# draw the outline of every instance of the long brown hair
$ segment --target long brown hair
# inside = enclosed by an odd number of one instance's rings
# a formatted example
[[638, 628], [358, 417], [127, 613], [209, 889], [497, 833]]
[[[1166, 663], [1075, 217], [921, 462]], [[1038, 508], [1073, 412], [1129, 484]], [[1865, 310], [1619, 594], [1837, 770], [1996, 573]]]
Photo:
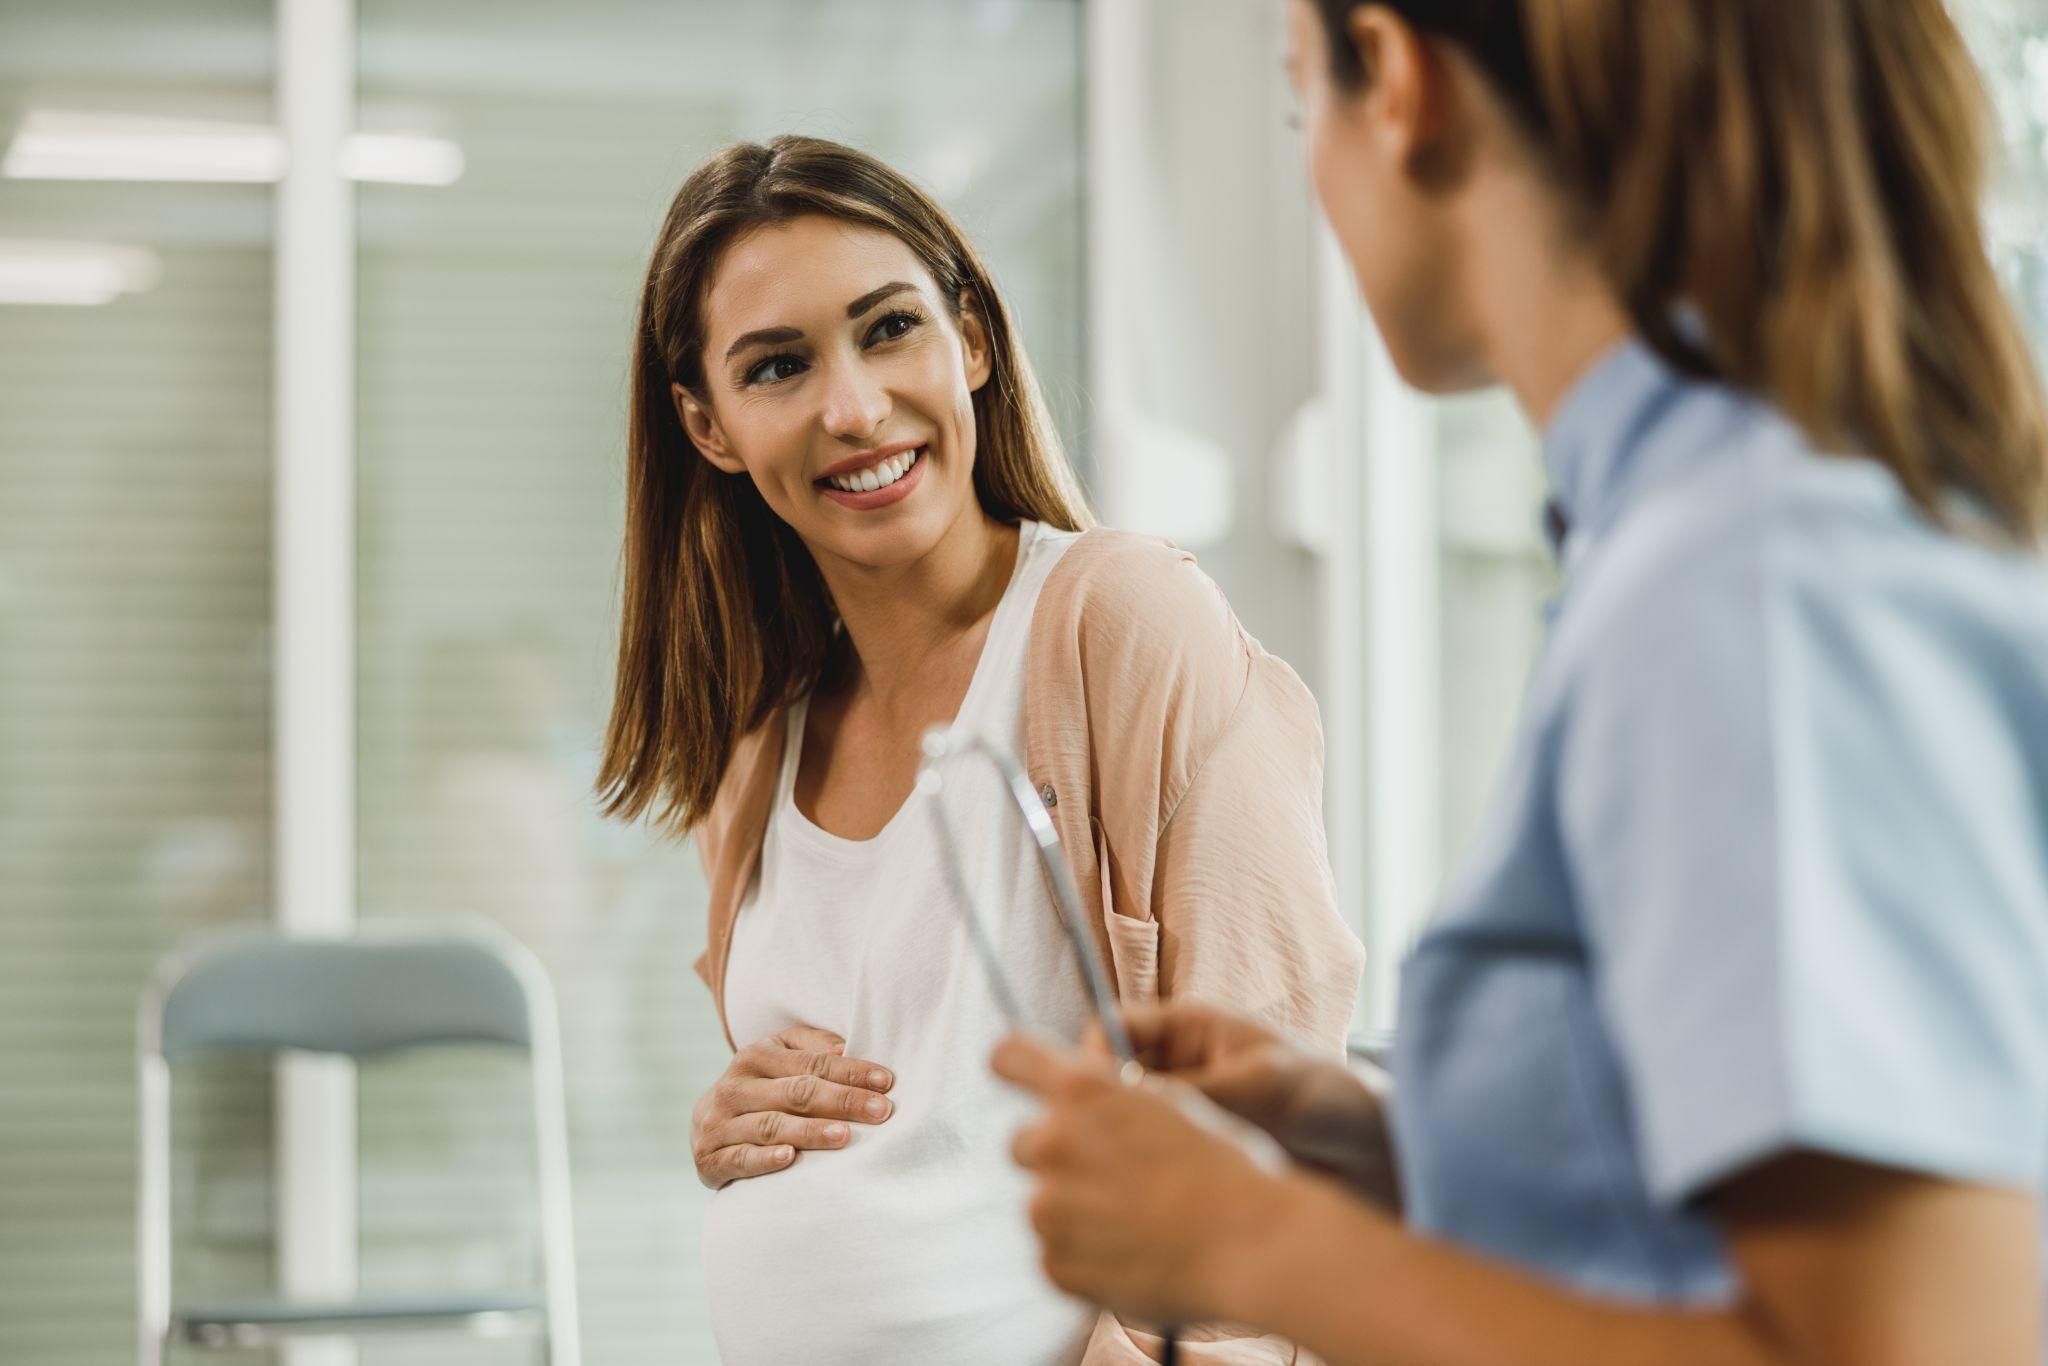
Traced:
[[[1915, 501], [1937, 517], [1944, 490], [1974, 493], [2015, 536], [2034, 542], [2041, 526], [2048, 434], [2040, 383], [2017, 319], [1998, 287], [1978, 216], [1987, 163], [1988, 103], [1965, 44], [1941, 0], [1382, 0], [1424, 35], [1454, 44], [1475, 62], [1581, 216], [1606, 272], [1648, 343], [1681, 369], [1715, 375], [1774, 401], [1823, 449], [1866, 453], [1888, 467]], [[1368, 79], [1345, 22], [1361, 0], [1316, 0], [1331, 42], [1333, 78], [1350, 88]], [[1686, 307], [1704, 324], [1705, 345], [1696, 345], [1674, 321]]]
[[606, 814], [632, 820], [647, 815], [672, 832], [685, 832], [707, 812], [740, 739], [815, 686], [825, 667], [837, 617], [814, 561], [796, 533], [769, 508], [747, 475], [722, 473], [701, 457], [680, 423], [671, 385], [704, 394], [703, 298], [724, 250], [749, 230], [817, 214], [891, 233], [914, 251], [956, 317], [970, 310], [987, 333], [991, 378], [972, 397], [977, 444], [972, 480], [981, 508], [999, 522], [1029, 518], [1071, 531], [1093, 524], [993, 276], [949, 214], [910, 180], [871, 155], [821, 139], [786, 135], [762, 144], [737, 144], [712, 157], [686, 180], [671, 205], [649, 262], [639, 313], [632, 372], [622, 618], [615, 695], [597, 787]]

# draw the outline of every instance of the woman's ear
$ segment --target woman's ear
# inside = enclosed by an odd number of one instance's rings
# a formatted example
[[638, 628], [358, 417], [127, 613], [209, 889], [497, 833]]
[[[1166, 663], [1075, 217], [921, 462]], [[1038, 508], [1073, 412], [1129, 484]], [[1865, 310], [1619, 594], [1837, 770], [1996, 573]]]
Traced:
[[992, 353], [987, 326], [979, 311], [977, 301], [972, 291], [964, 289], [959, 294], [959, 322], [967, 381], [970, 392], [977, 391], [986, 384], [992, 373]]
[[717, 469], [728, 474], [740, 474], [746, 470], [743, 461], [732, 452], [715, 414], [680, 383], [672, 383], [672, 395], [678, 417], [686, 434], [702, 456]]
[[1460, 162], [1460, 130], [1450, 104], [1454, 71], [1410, 22], [1381, 5], [1355, 5], [1346, 26], [1364, 74], [1363, 90], [1371, 129], [1393, 164], [1405, 166], [1432, 181], [1440, 180]]

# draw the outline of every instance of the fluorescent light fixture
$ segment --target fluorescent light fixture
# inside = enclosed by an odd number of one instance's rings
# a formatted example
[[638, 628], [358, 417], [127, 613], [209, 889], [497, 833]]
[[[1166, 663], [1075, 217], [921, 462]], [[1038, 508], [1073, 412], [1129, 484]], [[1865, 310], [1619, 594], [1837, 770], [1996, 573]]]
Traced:
[[[16, 179], [231, 183], [270, 183], [282, 179], [287, 167], [286, 143], [279, 130], [265, 124], [39, 109], [28, 110], [0, 164], [0, 176]], [[456, 142], [423, 134], [386, 132], [352, 134], [342, 146], [340, 171], [353, 180], [428, 186], [450, 185], [464, 173], [464, 155]]]
[[108, 243], [14, 239], [0, 239], [0, 304], [87, 305], [107, 304], [123, 295], [153, 288], [162, 273], [158, 255], [144, 248]]
[[263, 183], [280, 179], [286, 164], [284, 140], [276, 128], [255, 124], [33, 109], [27, 111], [0, 167], [0, 174], [17, 179]]
[[452, 184], [463, 175], [465, 160], [461, 147], [452, 140], [414, 133], [358, 133], [349, 136], [342, 150], [342, 174], [357, 181], [440, 187]]

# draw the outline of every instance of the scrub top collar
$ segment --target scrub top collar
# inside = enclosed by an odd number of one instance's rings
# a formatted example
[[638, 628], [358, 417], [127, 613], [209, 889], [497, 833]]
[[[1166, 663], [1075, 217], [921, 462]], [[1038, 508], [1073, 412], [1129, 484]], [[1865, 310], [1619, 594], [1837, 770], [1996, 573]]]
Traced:
[[1638, 436], [1676, 392], [1680, 380], [1644, 342], [1632, 336], [1611, 348], [1574, 383], [1553, 414], [1543, 437], [1543, 455], [1551, 494], [1544, 518], [1544, 532], [1554, 554], [1567, 572], [1588, 543], [1610, 525], [1623, 504]]

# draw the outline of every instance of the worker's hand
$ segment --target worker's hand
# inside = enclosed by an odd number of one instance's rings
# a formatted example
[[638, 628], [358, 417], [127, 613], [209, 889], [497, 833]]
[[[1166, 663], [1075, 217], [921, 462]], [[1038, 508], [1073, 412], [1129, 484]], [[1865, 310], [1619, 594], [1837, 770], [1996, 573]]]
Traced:
[[1012, 1157], [1037, 1178], [1029, 1210], [1048, 1278], [1060, 1288], [1132, 1320], [1171, 1324], [1227, 1317], [1224, 1307], [1248, 1257], [1257, 1258], [1275, 1231], [1278, 1202], [1295, 1178], [1264, 1170], [1240, 1145], [1192, 1120], [1172, 1092], [1180, 1084], [1151, 1077], [1138, 1086], [1120, 1080], [1114, 1061], [1086, 1051], [1070, 1052], [1018, 1034], [999, 1045], [991, 1061], [997, 1074], [1041, 1098], [1046, 1108], [1013, 1142]]
[[825, 1030], [796, 1026], [741, 1049], [718, 1081], [698, 1100], [692, 1114], [692, 1148], [699, 1179], [714, 1191], [734, 1181], [787, 1169], [802, 1150], [843, 1148], [851, 1137], [850, 1123], [881, 1124], [894, 1108], [885, 1095], [895, 1081], [890, 1071], [875, 1064], [844, 1056], [844, 1039]]
[[[1385, 1101], [1391, 1090], [1384, 1072], [1360, 1066], [1355, 1072], [1330, 1058], [1305, 1052], [1257, 1022], [1207, 1005], [1186, 1003], [1131, 1008], [1124, 1017], [1137, 1056], [1148, 1071], [1180, 1079], [1200, 1090], [1213, 1102], [1269, 1133], [1294, 1160], [1335, 1177], [1385, 1209], [1399, 1212], [1399, 1192], [1394, 1152], [1386, 1121]], [[1091, 1036], [1091, 1047], [1103, 1048], [1098, 1034]]]

